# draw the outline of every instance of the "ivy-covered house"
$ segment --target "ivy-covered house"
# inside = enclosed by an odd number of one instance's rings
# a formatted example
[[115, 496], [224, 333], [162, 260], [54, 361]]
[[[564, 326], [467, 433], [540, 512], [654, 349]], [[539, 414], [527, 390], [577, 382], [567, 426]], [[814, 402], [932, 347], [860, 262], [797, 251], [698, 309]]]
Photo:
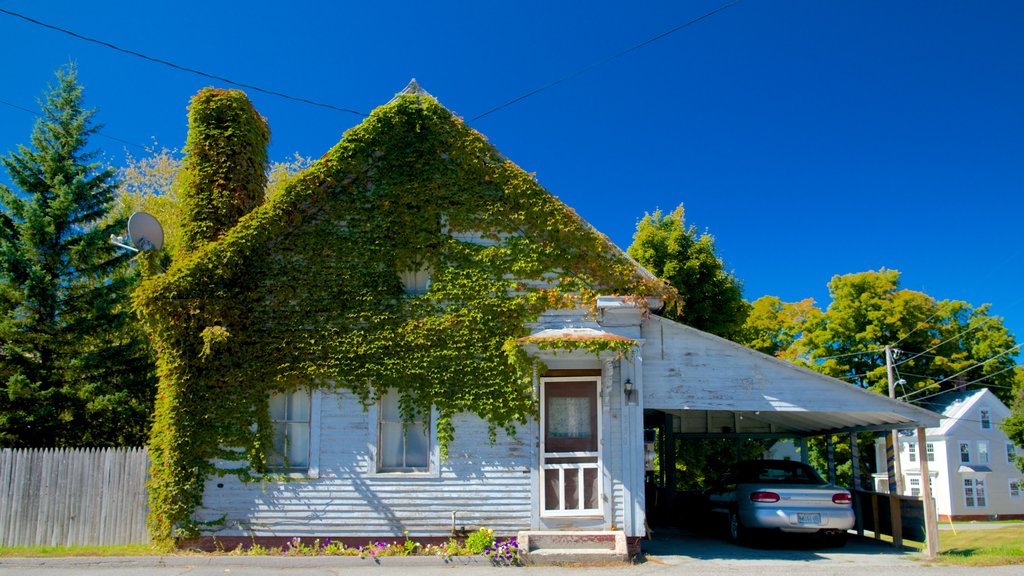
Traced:
[[182, 250], [166, 273], [151, 277], [136, 294], [136, 305], [147, 321], [159, 353], [160, 382], [152, 444], [150, 534], [159, 542], [200, 534], [236, 537], [447, 537], [453, 529], [486, 527], [508, 536], [520, 531], [597, 530], [635, 538], [646, 534], [644, 422], [654, 414], [674, 432], [775, 435], [931, 423], [931, 415], [658, 317], [654, 312], [675, 295], [443, 106], [414, 84], [346, 133], [340, 142], [271, 199], [264, 199], [267, 125], [240, 92], [206, 89], [193, 98], [180, 194], [185, 208]]

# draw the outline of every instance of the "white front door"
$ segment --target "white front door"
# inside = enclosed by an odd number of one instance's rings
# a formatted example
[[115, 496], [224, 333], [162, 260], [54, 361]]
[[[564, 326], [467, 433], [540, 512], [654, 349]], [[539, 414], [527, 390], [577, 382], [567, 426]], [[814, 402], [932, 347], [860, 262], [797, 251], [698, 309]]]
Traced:
[[600, 442], [599, 393], [600, 379], [595, 377], [542, 378], [541, 449], [541, 516], [598, 516], [602, 514], [601, 479], [599, 451]]

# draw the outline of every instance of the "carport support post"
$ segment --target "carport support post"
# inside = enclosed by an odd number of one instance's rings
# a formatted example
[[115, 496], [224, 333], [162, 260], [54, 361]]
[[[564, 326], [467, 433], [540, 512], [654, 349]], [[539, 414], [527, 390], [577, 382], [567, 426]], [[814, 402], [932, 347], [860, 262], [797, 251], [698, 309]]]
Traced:
[[827, 457], [828, 477], [829, 483], [834, 485], [836, 482], [835, 451], [832, 434], [827, 434], [826, 437]]
[[676, 452], [676, 440], [674, 429], [673, 415], [666, 412], [664, 421], [665, 439], [665, 449], [662, 455], [664, 461], [662, 466], [665, 474], [664, 479], [667, 490], [666, 494], [668, 503], [673, 501], [676, 488], [676, 464], [675, 460]]
[[864, 533], [862, 513], [862, 500], [860, 491], [861, 489], [861, 475], [859, 459], [859, 451], [858, 436], [856, 432], [850, 432], [852, 479], [851, 491], [854, 492], [855, 521], [857, 534], [862, 537]]
[[[938, 555], [939, 542], [938, 526], [934, 500], [931, 495], [929, 468], [926, 450], [919, 450], [919, 460], [922, 479], [922, 494], [924, 505], [926, 537], [927, 555], [929, 559], [933, 559]], [[917, 427], [917, 438], [919, 447], [926, 447], [926, 436], [924, 427]]]

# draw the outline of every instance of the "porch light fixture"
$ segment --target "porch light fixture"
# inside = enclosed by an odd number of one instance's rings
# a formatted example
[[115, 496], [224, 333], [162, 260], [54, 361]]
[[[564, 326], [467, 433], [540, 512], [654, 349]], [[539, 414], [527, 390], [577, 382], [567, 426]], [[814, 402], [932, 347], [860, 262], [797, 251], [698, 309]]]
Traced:
[[631, 398], [634, 391], [634, 385], [628, 377], [623, 384], [624, 393], [626, 398], [627, 403], [631, 401]]

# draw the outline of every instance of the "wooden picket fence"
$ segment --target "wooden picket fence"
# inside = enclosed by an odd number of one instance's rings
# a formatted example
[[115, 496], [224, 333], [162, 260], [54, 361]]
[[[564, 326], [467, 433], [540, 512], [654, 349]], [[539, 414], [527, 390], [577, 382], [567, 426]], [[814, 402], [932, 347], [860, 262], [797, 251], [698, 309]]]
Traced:
[[147, 543], [148, 539], [145, 523], [147, 508], [147, 491], [145, 486], [149, 465], [148, 454], [144, 448], [113, 448], [109, 449], [0, 449], [0, 546], [36, 546], [109, 545]]

